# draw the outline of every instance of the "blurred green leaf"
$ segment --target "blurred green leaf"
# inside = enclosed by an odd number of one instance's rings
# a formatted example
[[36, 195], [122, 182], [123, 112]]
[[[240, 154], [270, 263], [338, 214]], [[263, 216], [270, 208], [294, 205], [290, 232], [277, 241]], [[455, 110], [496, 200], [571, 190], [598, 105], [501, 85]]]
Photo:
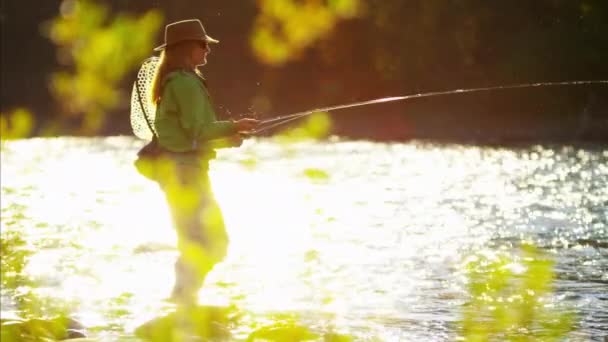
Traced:
[[[563, 339], [573, 330], [574, 316], [570, 313], [544, 305], [553, 295], [554, 261], [532, 245], [523, 245], [519, 256], [512, 256], [500, 253], [482, 255], [470, 258], [466, 265], [470, 302], [464, 307], [461, 331], [464, 340], [471, 341], [503, 340], [516, 341], [550, 341]], [[514, 266], [521, 266], [525, 270], [521, 273], [513, 271]]]
[[304, 170], [304, 174], [310, 179], [315, 180], [327, 180], [329, 179], [329, 175], [326, 171], [319, 169], [311, 168], [309, 168]]
[[61, 63], [66, 66], [66, 70], [60, 70], [51, 75], [51, 92], [63, 108], [65, 117], [81, 118], [80, 134], [94, 134], [105, 125], [107, 112], [115, 108], [125, 96], [125, 90], [121, 89], [120, 82], [127, 73], [137, 67], [142, 60], [151, 54], [155, 38], [162, 21], [162, 14], [156, 10], [151, 10], [138, 17], [122, 14], [118, 14], [111, 18], [107, 7], [102, 3], [91, 0], [64, 0], [61, 6], [61, 14], [46, 24], [47, 34], [57, 47]]
[[334, 0], [327, 2], [312, 0], [258, 0], [259, 12], [254, 24], [250, 41], [251, 46], [255, 54], [260, 61], [272, 65], [279, 66], [300, 56], [303, 50], [329, 34], [340, 20], [355, 17], [359, 12], [360, 5], [359, 0]]
[[285, 143], [285, 144], [307, 140], [312, 140], [324, 138], [331, 132], [332, 122], [330, 115], [325, 112], [317, 112], [307, 117], [302, 123], [295, 127], [286, 129], [274, 137], [278, 142]]
[[34, 119], [32, 114], [26, 109], [22, 108], [18, 108], [10, 112], [4, 115], [4, 113], [0, 115], [0, 136], [2, 140], [6, 140], [26, 138], [32, 133], [34, 125]]

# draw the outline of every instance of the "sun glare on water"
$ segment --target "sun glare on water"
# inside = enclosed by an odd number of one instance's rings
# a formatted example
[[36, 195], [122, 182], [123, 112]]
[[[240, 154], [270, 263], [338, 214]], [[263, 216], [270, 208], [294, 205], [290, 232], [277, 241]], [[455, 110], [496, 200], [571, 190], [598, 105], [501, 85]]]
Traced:
[[[240, 165], [237, 152], [227, 152], [230, 162], [219, 160], [212, 163], [211, 176], [216, 197], [221, 206], [231, 241], [227, 258], [209, 275], [201, 294], [202, 303], [227, 304], [237, 302], [254, 310], [315, 310], [342, 312], [372, 305], [392, 313], [397, 308], [383, 296], [369, 296], [358, 302], [357, 286], [350, 288], [339, 282], [342, 277], [361, 283], [369, 281], [369, 272], [394, 267], [415, 268], [417, 253], [441, 245], [434, 257], [439, 262], [446, 260], [456, 261], [458, 244], [449, 242], [448, 236], [457, 237], [467, 233], [465, 219], [455, 211], [447, 210], [432, 219], [441, 225], [435, 229], [427, 229], [428, 224], [420, 216], [412, 217], [399, 213], [401, 206], [408, 206], [406, 213], [421, 212], [436, 204], [445, 182], [445, 162], [440, 155], [414, 153], [407, 161], [392, 160], [389, 152], [385, 161], [371, 165], [357, 160], [356, 165], [365, 165], [369, 169], [347, 170], [348, 165], [336, 165], [328, 158], [312, 159], [295, 167], [271, 163], [251, 169]], [[55, 295], [91, 308], [99, 303], [129, 293], [135, 298], [131, 304], [145, 312], [153, 301], [162, 301], [168, 294], [173, 281], [173, 261], [176, 256], [174, 231], [163, 195], [157, 186], [136, 173], [129, 160], [121, 160], [113, 149], [92, 152], [86, 148], [72, 147], [71, 152], [49, 159], [27, 178], [41, 196], [28, 199], [28, 217], [49, 227], [48, 236], [39, 236], [41, 242], [47, 239], [62, 240], [59, 245], [71, 245], [75, 249], [59, 248], [42, 249], [31, 259], [27, 270], [40, 279], [53, 279], [62, 285], [53, 290]], [[329, 179], [317, 181], [306, 176], [305, 166], [336, 170]], [[397, 286], [403, 295], [415, 290], [415, 277], [408, 277]], [[377, 226], [381, 216], [384, 224], [399, 226], [417, 233], [410, 234]], [[408, 196], [421, 201], [399, 203], [402, 189], [407, 189]], [[452, 169], [451, 177], [458, 178], [468, 170]], [[406, 175], [411, 169], [427, 170], [426, 174]], [[384, 175], [388, 173], [390, 178], [373, 179], [373, 174]], [[390, 292], [395, 284], [382, 284]], [[383, 248], [387, 243], [397, 248]], [[391, 190], [398, 196], [390, 199]], [[427, 272], [419, 269], [420, 278]]]
[[[529, 234], [547, 245], [605, 235], [605, 231], [585, 223], [598, 221], [597, 212], [586, 210], [581, 199], [592, 202], [605, 197], [606, 188], [589, 183], [593, 174], [606, 174], [607, 168], [588, 168], [602, 155], [561, 152], [559, 161], [552, 150], [525, 153], [469, 147], [441, 147], [413, 144], [378, 144], [362, 142], [306, 143], [289, 147], [262, 139], [239, 149], [222, 151], [212, 163], [210, 174], [216, 198], [222, 209], [230, 241], [227, 258], [210, 272], [198, 297], [201, 305], [236, 306], [247, 312], [310, 313], [310, 317], [339, 326], [355, 327], [383, 340], [454, 338], [453, 325], [466, 298], [463, 264], [469, 254], [507, 248], [516, 240]], [[176, 238], [164, 195], [157, 185], [138, 174], [132, 164], [139, 145], [129, 138], [118, 137], [101, 139], [33, 139], [2, 145], [2, 238], [18, 232], [27, 243], [21, 248], [33, 252], [24, 262], [33, 293], [68, 305], [86, 326], [119, 326], [126, 331], [173, 308], [166, 301], [174, 281], [174, 262], [177, 256]], [[2, 312], [22, 310], [3, 291]], [[578, 258], [577, 249], [571, 249], [563, 258]], [[598, 255], [593, 262], [600, 266], [606, 262]]]

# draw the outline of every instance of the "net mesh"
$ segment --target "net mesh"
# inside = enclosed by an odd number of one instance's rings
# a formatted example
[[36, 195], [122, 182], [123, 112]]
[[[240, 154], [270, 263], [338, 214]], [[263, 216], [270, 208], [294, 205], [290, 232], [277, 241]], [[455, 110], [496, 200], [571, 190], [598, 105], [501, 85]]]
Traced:
[[155, 107], [151, 102], [151, 94], [155, 70], [158, 63], [159, 57], [152, 57], [145, 60], [142, 65], [137, 74], [137, 78], [134, 83], [131, 95], [131, 105], [130, 120], [133, 133], [139, 138], [150, 141], [156, 133], [154, 130]]

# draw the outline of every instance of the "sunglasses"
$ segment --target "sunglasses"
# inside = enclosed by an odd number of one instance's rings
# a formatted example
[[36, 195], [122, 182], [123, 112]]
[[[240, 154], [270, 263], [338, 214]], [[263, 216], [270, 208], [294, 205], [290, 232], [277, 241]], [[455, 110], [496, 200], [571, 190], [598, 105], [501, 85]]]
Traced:
[[208, 47], [208, 43], [204, 41], [199, 41], [198, 44], [199, 45], [201, 49], [207, 49]]

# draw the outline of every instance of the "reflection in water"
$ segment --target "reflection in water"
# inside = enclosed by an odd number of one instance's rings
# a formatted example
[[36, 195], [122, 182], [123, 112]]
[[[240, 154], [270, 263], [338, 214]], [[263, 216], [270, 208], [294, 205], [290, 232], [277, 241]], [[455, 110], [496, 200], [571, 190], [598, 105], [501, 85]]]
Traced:
[[[608, 150], [588, 148], [534, 146], [520, 149], [487, 148], [422, 144], [385, 144], [362, 142], [301, 143], [285, 147], [266, 139], [248, 143], [238, 151], [223, 151], [211, 167], [211, 177], [231, 241], [227, 258], [210, 273], [198, 297], [205, 306], [238, 307], [240, 322], [228, 330], [234, 338], [243, 340], [257, 331], [289, 331], [273, 325], [272, 314], [295, 313], [294, 328], [322, 336], [333, 333], [352, 336], [354, 340], [453, 340], [458, 334], [463, 306], [470, 301], [463, 261], [470, 255], [498, 252], [516, 254], [522, 239], [534, 243], [555, 261], [555, 293], [546, 304], [574, 309], [579, 320], [572, 337], [583, 339], [607, 335], [608, 253], [606, 203], [608, 196]], [[130, 138], [97, 139], [34, 139], [7, 143], [2, 150], [2, 233], [18, 232], [33, 252], [23, 271], [36, 282], [31, 292], [70, 302], [71, 312], [96, 336], [130, 335], [146, 322], [170, 315], [176, 309], [163, 301], [174, 282], [173, 263], [177, 254], [168, 208], [158, 187], [135, 172], [131, 163], [140, 144]], [[21, 310], [13, 299], [14, 289], [3, 286], [2, 311]]]

